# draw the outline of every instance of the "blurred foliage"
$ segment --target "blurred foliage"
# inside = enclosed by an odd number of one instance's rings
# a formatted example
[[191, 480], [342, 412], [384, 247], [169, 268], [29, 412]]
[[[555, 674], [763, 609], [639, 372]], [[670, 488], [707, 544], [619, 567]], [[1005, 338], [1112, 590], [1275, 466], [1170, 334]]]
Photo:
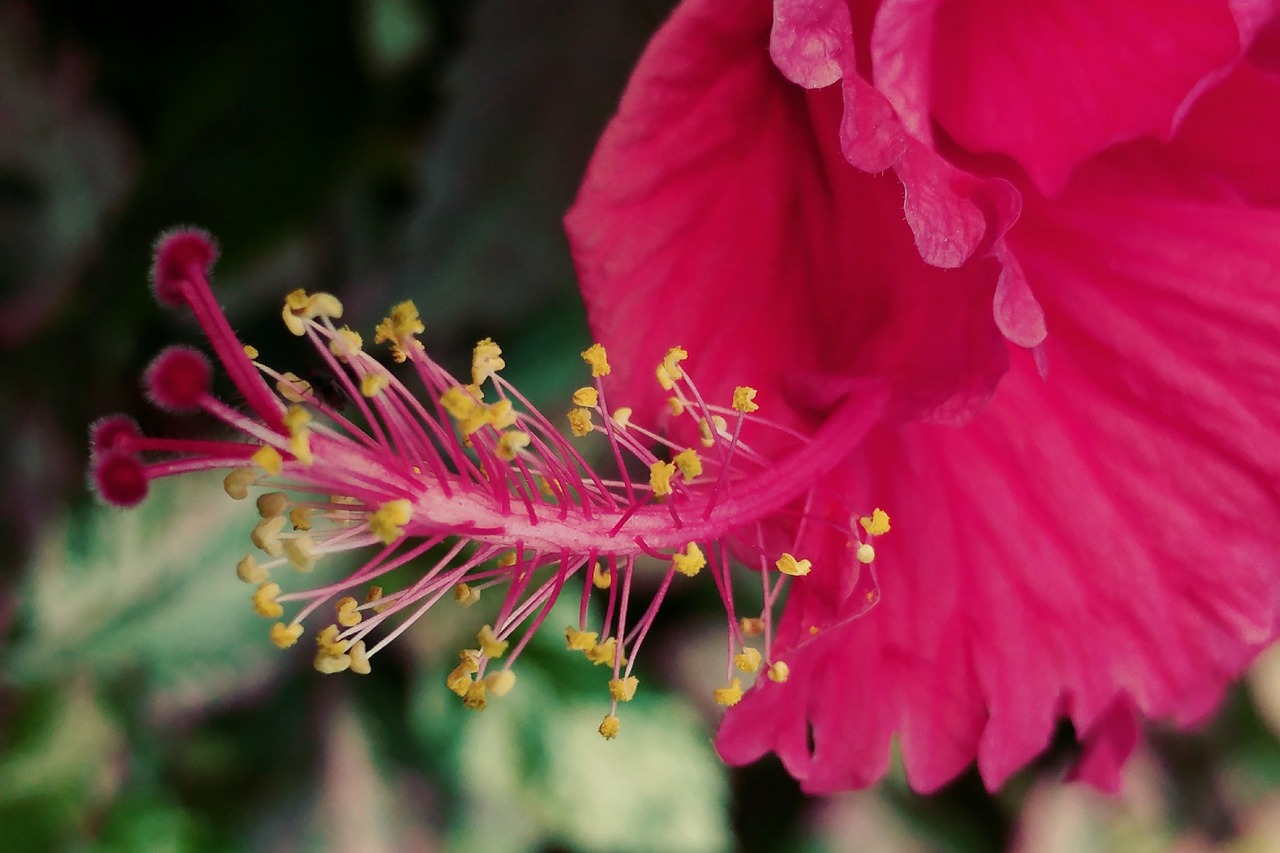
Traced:
[[150, 246], [159, 231], [183, 222], [210, 228], [223, 242], [217, 287], [235, 326], [272, 361], [305, 376], [310, 366], [278, 326], [278, 299], [296, 286], [338, 292], [355, 327], [367, 330], [390, 303], [412, 296], [425, 312], [433, 354], [457, 366], [478, 336], [502, 341], [512, 378], [537, 403], [556, 401], [579, 382], [586, 332], [560, 225], [592, 147], [644, 42], [667, 11], [669, 0], [377, 0], [136, 6], [62, 0], [0, 5], [0, 399], [0, 541], [9, 556], [0, 569], [0, 850], [9, 851], [445, 851], [996, 850], [1280, 849], [1280, 658], [1260, 661], [1251, 696], [1238, 690], [1210, 728], [1188, 737], [1155, 732], [1118, 800], [1057, 783], [1074, 753], [1071, 731], [997, 797], [971, 772], [931, 797], [911, 794], [899, 770], [875, 790], [822, 800], [807, 798], [774, 760], [730, 772], [714, 758], [706, 684], [722, 654], [713, 593], [692, 587], [671, 595], [641, 663], [642, 689], [623, 717], [623, 737], [606, 745], [594, 731], [607, 708], [601, 672], [564, 650], [554, 630], [537, 637], [520, 661], [518, 689], [479, 715], [463, 709], [442, 682], [484, 615], [445, 607], [390, 648], [370, 678], [319, 677], [303, 648], [277, 652], [230, 568], [242, 553], [253, 513], [201, 478], [161, 487], [143, 508], [126, 513], [93, 505], [82, 490], [86, 424], [107, 412], [125, 411], [162, 436], [210, 428], [149, 410], [136, 382], [148, 358], [166, 342], [194, 339], [192, 326], [154, 305], [144, 280]]

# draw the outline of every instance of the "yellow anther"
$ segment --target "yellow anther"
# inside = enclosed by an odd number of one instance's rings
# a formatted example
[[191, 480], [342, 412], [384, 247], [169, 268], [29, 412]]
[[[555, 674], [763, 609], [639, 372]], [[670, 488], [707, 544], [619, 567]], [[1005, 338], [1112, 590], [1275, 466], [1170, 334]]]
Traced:
[[282, 312], [282, 318], [289, 331], [296, 336], [303, 336], [306, 332], [306, 324], [303, 319], [303, 315], [308, 299], [306, 291], [302, 289], [297, 289], [286, 295]]
[[704, 418], [700, 420], [698, 425], [701, 443], [705, 447], [713, 447], [717, 436], [728, 439], [730, 436], [727, 430], [727, 423], [724, 418], [719, 415], [713, 415], [710, 420]]
[[256, 507], [261, 518], [269, 518], [282, 515], [288, 507], [288, 496], [283, 492], [276, 491], [262, 494], [256, 499]]
[[310, 446], [309, 431], [303, 428], [290, 438], [290, 450], [293, 456], [303, 465], [311, 465], [313, 461], [313, 456]]
[[289, 511], [289, 521], [295, 531], [308, 531], [312, 529], [312, 525], [310, 520], [310, 516], [314, 510], [309, 507], [295, 507]]
[[268, 572], [258, 564], [256, 559], [251, 555], [247, 555], [237, 563], [236, 573], [239, 579], [244, 582], [252, 584], [260, 584], [268, 579]]
[[259, 351], [251, 345], [245, 344], [243, 350], [246, 356], [250, 359], [257, 359], [259, 355]]
[[655, 375], [660, 387], [667, 391], [672, 390], [675, 386], [674, 381], [666, 367], [665, 364], [659, 364], [655, 369]]
[[749, 637], [763, 635], [765, 626], [764, 620], [758, 617], [742, 617], [740, 620], [740, 625], [743, 635]]
[[599, 733], [604, 739], [609, 740], [615, 739], [618, 736], [620, 728], [620, 719], [615, 715], [607, 715], [598, 728]]
[[593, 408], [598, 405], [598, 392], [596, 388], [588, 386], [584, 386], [576, 390], [572, 396], [572, 401], [574, 405], [580, 407]]
[[633, 699], [638, 685], [638, 679], [634, 676], [630, 676], [622, 678], [610, 680], [609, 685], [609, 691], [611, 696], [614, 701], [623, 702], [628, 702]]
[[481, 653], [481, 649], [462, 649], [459, 654], [459, 668], [468, 673], [475, 673], [479, 671]]
[[581, 353], [583, 360], [590, 366], [593, 378], [603, 377], [610, 373], [611, 368], [608, 362], [605, 348], [597, 342]]
[[757, 393], [757, 389], [747, 386], [739, 386], [734, 389], [732, 404], [733, 409], [741, 413], [751, 413], [759, 410], [759, 405], [753, 401]]
[[508, 551], [499, 556], [496, 561], [497, 568], [509, 568], [515, 565], [517, 561], [517, 555], [515, 551]]
[[359, 602], [353, 597], [346, 595], [335, 604], [337, 623], [343, 627], [352, 627], [362, 622], [362, 615], [359, 610]]
[[704, 473], [701, 460], [697, 452], [691, 448], [683, 451], [671, 459], [680, 471], [686, 482], [690, 481]]
[[605, 569], [598, 561], [593, 567], [592, 582], [597, 589], [604, 590], [608, 589], [611, 585], [612, 581], [612, 577], [609, 571]]
[[729, 707], [736, 705], [741, 700], [743, 693], [741, 686], [741, 682], [739, 678], [734, 678], [728, 686], [714, 689], [713, 694], [716, 703], [722, 706]]
[[572, 434], [577, 437], [585, 436], [593, 431], [593, 425], [591, 411], [586, 408], [578, 407], [570, 411], [567, 415]]
[[485, 677], [484, 683], [488, 691], [497, 697], [502, 697], [508, 694], [516, 682], [516, 674], [509, 669], [504, 669], [497, 672], [491, 673]]
[[492, 416], [489, 408], [481, 404], [476, 406], [467, 416], [459, 421], [459, 429], [464, 436], [468, 438], [487, 425], [492, 424]]
[[375, 328], [375, 343], [391, 343], [393, 359], [397, 362], [404, 362], [410, 353], [405, 348], [406, 344], [421, 346], [419, 342], [412, 340], [414, 336], [425, 331], [417, 309], [412, 300], [407, 300], [394, 306], [388, 316]]
[[283, 553], [283, 544], [279, 538], [285, 524], [285, 519], [281, 516], [271, 518], [262, 520], [256, 525], [251, 533], [250, 538], [255, 547], [274, 557], [279, 556]]
[[875, 508], [870, 517], [863, 517], [859, 519], [859, 523], [867, 534], [874, 536], [882, 535], [890, 530], [890, 520], [888, 514], [880, 508]]
[[313, 540], [306, 534], [301, 534], [284, 540], [283, 547], [284, 553], [290, 564], [300, 571], [309, 572], [315, 567], [317, 559], [313, 552], [314, 544]]
[[484, 681], [480, 681], [470, 684], [463, 697], [463, 702], [466, 707], [475, 711], [483, 711], [487, 705], [486, 695], [487, 689]]
[[342, 655], [347, 651], [346, 641], [339, 639], [340, 629], [336, 624], [330, 624], [320, 631], [316, 638], [316, 644], [319, 652], [328, 656], [334, 657]]
[[375, 397], [383, 391], [389, 384], [389, 380], [387, 376], [383, 374], [370, 372], [363, 375], [360, 382], [360, 390], [362, 395], [366, 398], [371, 398]]
[[857, 560], [864, 565], [872, 563], [876, 555], [875, 549], [870, 543], [863, 543], [858, 545], [855, 554]]
[[567, 649], [588, 652], [595, 648], [598, 636], [597, 632], [577, 630], [571, 626], [566, 628]]
[[783, 683], [787, 681], [790, 672], [789, 667], [784, 661], [775, 661], [768, 669], [767, 674], [769, 679], [777, 683]]
[[519, 452], [529, 446], [532, 437], [527, 433], [522, 431], [510, 431], [501, 434], [495, 451], [498, 458], [508, 462], [512, 461], [518, 456]]
[[477, 343], [473, 350], [472, 375], [473, 384], [480, 385], [506, 366], [505, 360], [501, 356], [501, 348], [489, 338], [485, 338]]
[[403, 526], [409, 522], [412, 516], [412, 503], [406, 499], [397, 499], [382, 504], [376, 512], [371, 515], [369, 522], [369, 529], [386, 544], [390, 544], [404, 535]]
[[613, 663], [617, 653], [617, 641], [615, 637], [611, 637], [606, 640], [597, 644], [585, 653], [588, 660], [597, 665]]
[[696, 542], [688, 542], [684, 552], [676, 552], [672, 558], [672, 569], [686, 576], [691, 577], [696, 576], [706, 564], [705, 556]]
[[659, 460], [650, 465], [650, 485], [654, 495], [659, 497], [671, 494], [672, 490], [671, 481], [676, 469], [675, 465], [669, 462], [664, 462]]
[[446, 686], [453, 692], [460, 697], [465, 697], [466, 694], [472, 683], [472, 674], [460, 666], [452, 670], [446, 678]]
[[498, 639], [491, 626], [487, 624], [478, 631], [477, 640], [481, 650], [485, 657], [491, 659], [501, 658], [505, 653], [509, 645], [508, 641]]
[[479, 601], [481, 597], [481, 590], [471, 587], [465, 583], [460, 583], [453, 588], [453, 595], [455, 602], [464, 607], [470, 607]]
[[624, 406], [613, 410], [611, 417], [612, 422], [619, 428], [625, 430], [630, 426], [630, 421], [633, 414], [633, 408]]
[[797, 560], [794, 556], [789, 553], [784, 552], [775, 564], [778, 570], [785, 575], [796, 577], [807, 575], [811, 570], [812, 565], [810, 560], [805, 559]]
[[319, 317], [333, 319], [340, 319], [343, 313], [343, 306], [339, 299], [330, 293], [320, 292], [308, 297], [303, 310], [306, 317], [311, 318]]
[[350, 658], [350, 670], [354, 673], [360, 675], [365, 675], [370, 674], [371, 668], [365, 644], [363, 640], [353, 643], [348, 653]]
[[488, 419], [495, 429], [502, 430], [514, 425], [518, 419], [518, 415], [510, 399], [502, 399], [495, 402], [488, 407]]
[[674, 383], [684, 377], [684, 372], [678, 364], [688, 358], [688, 354], [682, 347], [674, 347], [667, 351], [662, 363], [658, 367], [656, 373], [660, 385], [666, 390], [672, 390]]
[[224, 491], [235, 500], [244, 500], [248, 494], [248, 487], [253, 484], [257, 477], [257, 473], [253, 469], [243, 467], [234, 469], [227, 474], [223, 482]]
[[347, 670], [351, 665], [352, 660], [350, 655], [345, 653], [330, 656], [322, 651], [316, 654], [313, 664], [315, 669], [323, 674], [335, 674]]
[[743, 651], [735, 655], [733, 659], [734, 665], [740, 670], [747, 673], [753, 673], [759, 670], [762, 659], [761, 653], [757, 650], [747, 646]]
[[667, 398], [667, 405], [672, 416], [678, 417], [684, 413], [686, 407], [684, 402], [677, 397], [674, 396]]
[[282, 472], [283, 460], [279, 452], [273, 447], [269, 445], [262, 445], [250, 458], [251, 462], [272, 476], [277, 476]]
[[336, 331], [335, 337], [330, 341], [329, 348], [331, 353], [341, 361], [347, 362], [351, 355], [358, 353], [362, 350], [363, 340], [361, 334], [345, 326]]
[[294, 645], [303, 633], [303, 626], [296, 622], [286, 625], [281, 622], [275, 622], [270, 631], [270, 637], [272, 642], [281, 649], [286, 649]]
[[283, 615], [283, 608], [276, 600], [281, 591], [280, 586], [273, 582], [268, 581], [261, 583], [251, 598], [256, 613], [264, 618], [277, 619]]
[[285, 372], [276, 384], [277, 391], [288, 401], [294, 403], [300, 403], [306, 400], [312, 389], [312, 384], [291, 372]]
[[298, 430], [306, 429], [306, 425], [311, 423], [311, 412], [309, 412], [301, 406], [294, 405], [289, 407], [284, 412], [284, 425], [289, 428], [289, 435], [297, 434]]
[[460, 421], [472, 414], [479, 405], [477, 399], [461, 387], [455, 386], [448, 389], [440, 398], [440, 402], [448, 414], [456, 420]]

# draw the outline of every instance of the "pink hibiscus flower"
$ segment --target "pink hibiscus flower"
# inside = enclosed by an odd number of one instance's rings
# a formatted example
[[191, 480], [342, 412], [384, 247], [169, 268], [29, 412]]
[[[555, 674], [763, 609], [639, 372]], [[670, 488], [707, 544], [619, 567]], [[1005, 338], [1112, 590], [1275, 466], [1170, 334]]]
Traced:
[[[889, 397], [869, 434], [855, 445], [829, 447], [832, 463], [808, 510], [847, 519], [848, 506], [883, 505], [893, 516], [895, 533], [876, 544], [880, 603], [867, 614], [846, 539], [811, 524], [802, 537], [814, 571], [794, 584], [772, 651], [791, 667], [786, 683], [759, 682], [726, 716], [717, 744], [726, 760], [746, 763], [772, 750], [811, 792], [869, 785], [886, 772], [895, 735], [910, 783], [922, 792], [941, 786], [974, 760], [993, 789], [1044, 748], [1058, 719], [1070, 718], [1085, 746], [1078, 773], [1099, 786], [1114, 787], [1143, 715], [1191, 726], [1211, 712], [1224, 687], [1276, 633], [1280, 593], [1280, 87], [1272, 2], [1086, 3], [922, 0], [687, 0], [650, 44], [597, 151], [567, 224], [594, 330], [620, 366], [652, 364], [671, 341], [696, 345], [708, 393], [749, 381], [775, 416], [806, 432], [826, 422], [851, 389], [881, 382]], [[662, 398], [643, 370], [619, 377], [638, 413], [655, 416]]]

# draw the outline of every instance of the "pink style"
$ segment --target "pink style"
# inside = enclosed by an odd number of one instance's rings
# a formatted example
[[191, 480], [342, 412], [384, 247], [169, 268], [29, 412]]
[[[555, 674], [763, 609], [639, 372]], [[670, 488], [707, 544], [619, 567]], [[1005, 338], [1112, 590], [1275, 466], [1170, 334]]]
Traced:
[[[506, 366], [499, 346], [486, 338], [475, 347], [469, 381], [458, 380], [428, 356], [418, 337], [426, 328], [412, 301], [398, 304], [376, 329], [375, 344], [387, 344], [397, 372], [365, 351], [360, 334], [336, 323], [344, 309], [335, 296], [298, 290], [286, 295], [281, 317], [288, 330], [316, 348], [347, 403], [340, 408], [293, 373], [275, 371], [234, 335], [208, 282], [216, 251], [208, 234], [188, 228], [160, 238], [151, 277], [160, 302], [192, 313], [245, 405], [237, 408], [214, 397], [212, 362], [197, 349], [176, 345], [159, 354], [143, 378], [149, 398], [164, 410], [212, 415], [234, 437], [215, 440], [144, 437], [133, 421], [117, 414], [93, 425], [92, 479], [102, 499], [124, 508], [141, 502], [156, 478], [205, 471], [224, 471], [223, 490], [235, 500], [256, 496], [248, 540], [255, 547], [235, 569], [277, 647], [290, 648], [313, 626], [318, 671], [371, 673], [371, 659], [435, 605], [471, 607], [485, 594], [502, 596], [491, 622], [481, 626], [445, 684], [476, 711], [515, 687], [513, 664], [563, 594], [579, 599], [577, 620], [564, 628], [567, 648], [608, 669], [608, 711], [598, 730], [608, 740], [620, 735], [618, 705], [634, 698], [636, 656], [670, 586], [700, 575], [714, 583], [726, 607], [728, 644], [724, 681], [711, 692], [723, 707], [740, 701], [745, 677], [785, 686], [790, 665], [774, 652], [775, 615], [788, 586], [803, 581], [815, 565], [796, 547], [810, 526], [822, 526], [848, 549], [838, 557], [854, 606], [845, 605], [849, 619], [876, 604], [873, 540], [890, 529], [885, 511], [847, 508], [838, 522], [809, 512], [816, 486], [839, 456], [828, 451], [860, 442], [883, 407], [884, 394], [872, 385], [843, 401], [840, 415], [811, 435], [768, 420], [753, 388], [739, 385], [720, 396], [707, 395], [693, 382], [687, 351], [674, 346], [645, 371], [689, 439], [687, 444], [646, 429], [630, 408], [616, 404], [608, 354], [598, 343], [581, 354], [593, 382], [574, 391], [566, 422], [571, 441], [499, 373]], [[359, 569], [308, 589], [305, 579], [327, 555], [361, 554]], [[735, 604], [729, 551], [755, 570], [753, 603]], [[608, 472], [598, 472], [590, 456], [606, 459]]]

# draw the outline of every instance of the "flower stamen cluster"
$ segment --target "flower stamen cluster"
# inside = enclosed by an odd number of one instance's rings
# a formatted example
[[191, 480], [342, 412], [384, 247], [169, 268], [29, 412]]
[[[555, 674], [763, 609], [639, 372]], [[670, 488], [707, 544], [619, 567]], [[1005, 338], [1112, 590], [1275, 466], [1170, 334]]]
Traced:
[[[360, 334], [336, 324], [344, 310], [335, 296], [296, 290], [286, 296], [282, 316], [288, 330], [312, 343], [347, 403], [341, 407], [294, 374], [271, 369], [233, 334], [209, 286], [208, 272], [216, 253], [207, 234], [187, 229], [161, 238], [153, 269], [153, 286], [163, 303], [191, 310], [247, 406], [237, 410], [212, 395], [210, 362], [196, 350], [176, 346], [161, 353], [145, 376], [148, 393], [157, 404], [178, 411], [204, 411], [237, 435], [217, 441], [144, 437], [129, 419], [116, 415], [95, 424], [93, 475], [99, 494], [114, 505], [133, 506], [145, 497], [149, 481], [192, 471], [223, 470], [225, 493], [239, 501], [256, 493], [251, 552], [235, 567], [257, 613], [272, 622], [268, 636], [280, 648], [291, 648], [316, 623], [314, 667], [321, 672], [369, 674], [373, 657], [445, 598], [468, 607], [499, 590], [502, 602], [445, 681], [467, 706], [478, 710], [516, 685], [513, 665], [562, 595], [581, 587], [577, 624], [566, 627], [566, 646], [607, 669], [610, 710], [599, 730], [606, 739], [618, 735], [617, 705], [634, 698], [636, 656], [672, 583], [707, 572], [725, 604], [729, 637], [726, 683], [713, 694], [726, 707], [742, 697], [742, 677], [764, 671], [772, 682], [786, 681], [787, 665], [771, 656], [774, 615], [787, 584], [809, 572], [810, 561], [762, 549], [761, 523], [780, 511], [806, 513], [823, 463], [823, 442], [840, 440], [841, 418], [822, 435], [809, 437], [760, 417], [752, 388], [738, 388], [728, 406], [705, 399], [684, 364], [689, 354], [676, 346], [659, 365], [656, 379], [670, 395], [673, 424], [661, 431], [638, 424], [627, 407], [612, 408], [608, 400], [609, 356], [598, 343], [581, 353], [594, 381], [574, 392], [568, 422], [574, 437], [600, 435], [613, 462], [608, 476], [503, 376], [502, 349], [488, 338], [476, 344], [469, 383], [463, 383], [433, 360], [417, 337], [426, 329], [412, 301], [396, 305], [374, 334], [413, 375], [419, 394], [363, 347]], [[759, 572], [763, 605], [759, 615], [738, 618], [730, 578], [731, 552]], [[303, 589], [295, 582], [328, 556], [351, 552], [363, 555], [361, 566], [334, 582]], [[842, 530], [863, 565], [874, 555], [870, 540], [888, 530], [888, 517], [879, 510]], [[785, 454], [759, 452], [747, 439], [766, 432], [792, 446]], [[654, 574], [657, 587], [643, 606], [636, 599], [641, 574]], [[415, 578], [398, 589], [387, 589], [391, 574], [412, 563]], [[671, 437], [682, 433], [695, 438], [696, 448]]]

